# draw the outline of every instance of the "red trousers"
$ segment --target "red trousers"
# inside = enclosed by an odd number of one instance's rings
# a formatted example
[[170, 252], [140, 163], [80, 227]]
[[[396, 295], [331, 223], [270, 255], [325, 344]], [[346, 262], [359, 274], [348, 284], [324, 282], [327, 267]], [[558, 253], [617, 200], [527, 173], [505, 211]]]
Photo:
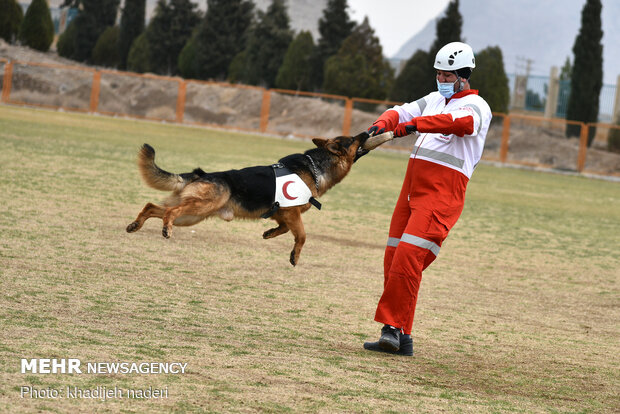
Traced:
[[378, 304], [375, 316], [375, 321], [402, 329], [405, 334], [411, 333], [417, 299], [423, 271], [434, 261], [444, 240], [462, 212], [468, 178], [456, 170], [428, 161], [410, 158], [402, 189], [392, 216], [388, 241], [384, 257], [384, 291]]

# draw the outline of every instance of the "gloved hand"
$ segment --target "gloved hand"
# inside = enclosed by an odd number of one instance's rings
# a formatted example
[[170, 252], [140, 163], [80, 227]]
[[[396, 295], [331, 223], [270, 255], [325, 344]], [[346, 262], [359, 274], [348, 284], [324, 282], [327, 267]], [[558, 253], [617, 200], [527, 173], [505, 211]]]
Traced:
[[381, 134], [385, 132], [385, 127], [381, 127], [378, 125], [372, 125], [367, 131], [367, 133], [371, 136], [377, 135]]
[[370, 136], [378, 135], [384, 132], [393, 130], [397, 126], [399, 119], [399, 114], [394, 110], [387, 110], [377, 119], [367, 131]]
[[416, 131], [417, 131], [417, 121], [414, 117], [411, 121], [403, 123], [399, 123], [394, 130], [394, 136], [397, 137], [402, 137], [410, 134]]

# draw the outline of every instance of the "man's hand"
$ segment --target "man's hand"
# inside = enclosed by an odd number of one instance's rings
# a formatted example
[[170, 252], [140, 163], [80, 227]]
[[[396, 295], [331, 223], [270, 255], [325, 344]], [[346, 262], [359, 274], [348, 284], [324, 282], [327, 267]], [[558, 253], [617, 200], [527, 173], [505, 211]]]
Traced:
[[373, 136], [381, 134], [387, 131], [392, 131], [398, 123], [399, 119], [399, 113], [391, 109], [384, 112], [372, 125], [367, 131], [370, 136]]
[[373, 136], [381, 134], [385, 132], [385, 126], [381, 127], [378, 125], [374, 125], [370, 127], [367, 132], [370, 136]]
[[397, 137], [402, 137], [410, 134], [416, 131], [417, 131], [417, 123], [415, 118], [410, 121], [405, 123], [402, 123], [398, 124], [394, 130], [394, 136]]

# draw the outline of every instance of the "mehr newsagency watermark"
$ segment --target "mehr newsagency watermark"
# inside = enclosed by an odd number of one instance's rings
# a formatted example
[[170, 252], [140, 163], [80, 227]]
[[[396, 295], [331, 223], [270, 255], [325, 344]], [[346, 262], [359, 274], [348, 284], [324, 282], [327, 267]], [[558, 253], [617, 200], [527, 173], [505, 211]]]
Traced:
[[[187, 363], [175, 362], [89, 362], [83, 363], [80, 359], [68, 358], [53, 359], [49, 358], [35, 358], [31, 359], [21, 359], [21, 374], [65, 374], [88, 375], [123, 375], [136, 374], [140, 375], [167, 374], [177, 375], [186, 373]], [[104, 401], [110, 399], [165, 399], [169, 396], [168, 387], [158, 388], [149, 387], [141, 388], [124, 388], [116, 386], [103, 386], [83, 387], [70, 385], [57, 387], [39, 387], [32, 385], [22, 385], [20, 389], [20, 398], [43, 399], [95, 399]]]

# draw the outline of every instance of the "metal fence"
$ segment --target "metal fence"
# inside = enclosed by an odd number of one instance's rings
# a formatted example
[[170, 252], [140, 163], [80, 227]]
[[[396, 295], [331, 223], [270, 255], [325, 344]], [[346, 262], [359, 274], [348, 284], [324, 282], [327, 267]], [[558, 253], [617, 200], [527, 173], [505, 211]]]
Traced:
[[[210, 126], [246, 131], [305, 137], [346, 135], [355, 134], [365, 130], [385, 110], [398, 103], [333, 95], [212, 82], [89, 68], [15, 61], [10, 62], [0, 58], [0, 101], [5, 104], [33, 106], [177, 123]], [[610, 151], [613, 136], [620, 153], [620, 127], [606, 123], [586, 124], [562, 119], [526, 115], [514, 112], [510, 114], [495, 113], [486, 141], [483, 158], [504, 163], [521, 164], [581, 172], [620, 176], [620, 154]], [[549, 89], [543, 77], [537, 77], [526, 83], [532, 92], [523, 96], [525, 105], [534, 112], [539, 110], [547, 98], [544, 94]], [[412, 149], [414, 136], [410, 136], [384, 145], [396, 149]], [[557, 113], [565, 107], [565, 87], [560, 85]], [[576, 128], [576, 137], [567, 140], [566, 133], [568, 125]]]

